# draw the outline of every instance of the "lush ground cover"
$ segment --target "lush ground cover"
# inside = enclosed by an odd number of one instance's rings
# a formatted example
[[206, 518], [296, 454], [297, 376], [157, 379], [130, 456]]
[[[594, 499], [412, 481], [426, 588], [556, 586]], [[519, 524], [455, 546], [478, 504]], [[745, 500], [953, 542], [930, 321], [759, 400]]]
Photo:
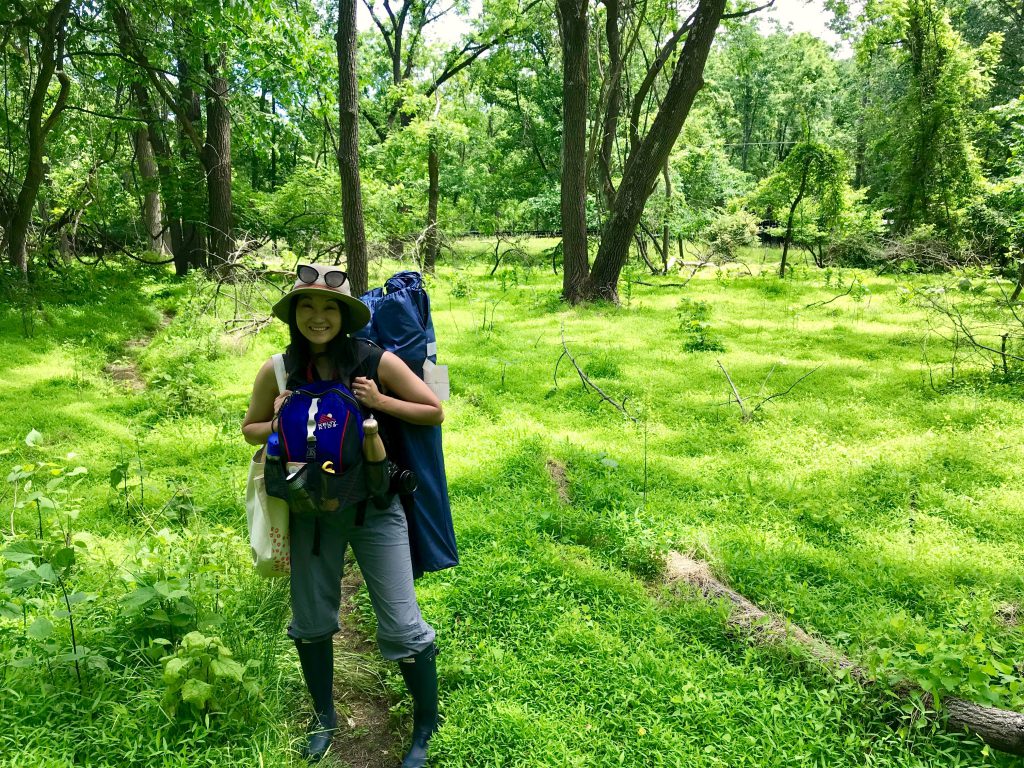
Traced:
[[[452, 397], [446, 405], [446, 459], [463, 565], [419, 582], [422, 610], [440, 632], [443, 726], [434, 743], [437, 766], [694, 765], [1012, 765], [976, 742], [935, 731], [884, 695], [800, 661], [800, 651], [749, 645], [726, 627], [726, 609], [659, 587], [661, 553], [672, 547], [710, 561], [720, 578], [886, 677], [912, 678], [939, 691], [1022, 709], [1020, 615], [1024, 590], [1019, 385], [981, 372], [961, 372], [955, 385], [922, 361], [923, 315], [901, 287], [935, 280], [800, 268], [786, 282], [759, 268], [707, 271], [682, 288], [623, 283], [623, 305], [568, 308], [558, 302], [559, 282], [543, 256], [501, 264], [492, 277], [488, 242], [463, 243], [431, 283], [441, 362], [451, 365]], [[0, 626], [0, 765], [286, 765], [305, 718], [296, 663], [284, 637], [286, 590], [248, 573], [241, 494], [249, 451], [238, 430], [256, 368], [285, 338], [277, 326], [241, 342], [222, 335], [198, 280], [181, 284], [134, 269], [102, 272], [103, 295], [82, 275], [45, 293], [32, 340], [22, 339], [23, 319], [12, 310], [0, 313], [0, 349], [7, 364], [7, 387], [0, 391], [2, 470], [32, 472], [35, 491], [62, 470], [47, 510], [8, 482], [0, 522], [23, 538], [37, 536], [41, 516], [54, 578], [25, 544], [8, 544], [8, 569], [35, 570], [38, 584], [7, 586]], [[191, 629], [221, 638], [240, 666], [221, 665], [209, 692], [160, 663]], [[103, 376], [103, 365], [122, 357], [135, 359], [148, 388], [136, 394]], [[743, 422], [718, 360], [751, 405], [822, 367]], [[563, 340], [593, 382], [637, 418], [636, 424], [583, 386], [568, 360], [561, 360]], [[82, 681], [75, 676], [62, 582], [72, 596]], [[361, 679], [400, 700], [398, 679], [380, 665]], [[564, 467], [570, 504], [561, 502], [547, 462]], [[369, 633], [373, 618], [363, 594], [359, 613]], [[378, 262], [372, 279], [382, 280], [396, 265]], [[941, 359], [943, 345], [931, 342], [929, 359]], [[146, 347], [125, 343], [151, 333]]]

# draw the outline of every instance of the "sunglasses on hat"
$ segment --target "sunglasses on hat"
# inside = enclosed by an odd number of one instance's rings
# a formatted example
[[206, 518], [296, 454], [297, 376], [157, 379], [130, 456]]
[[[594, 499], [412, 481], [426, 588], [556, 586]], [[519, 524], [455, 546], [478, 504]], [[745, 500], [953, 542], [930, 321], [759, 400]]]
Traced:
[[347, 273], [341, 270], [331, 270], [321, 274], [315, 267], [308, 265], [300, 265], [297, 269], [297, 276], [299, 281], [306, 284], [314, 284], [320, 281], [321, 277], [326, 285], [332, 288], [338, 288], [346, 282], [348, 278]]

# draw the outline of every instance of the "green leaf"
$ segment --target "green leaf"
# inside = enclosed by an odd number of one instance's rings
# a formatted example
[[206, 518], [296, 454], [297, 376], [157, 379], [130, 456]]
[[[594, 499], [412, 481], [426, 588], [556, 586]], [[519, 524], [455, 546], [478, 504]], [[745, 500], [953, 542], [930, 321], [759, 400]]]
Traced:
[[27, 562], [38, 556], [38, 552], [27, 542], [19, 542], [0, 553], [5, 559], [14, 562]]
[[241, 683], [243, 680], [243, 675], [244, 669], [241, 664], [231, 659], [219, 658], [211, 661], [210, 670], [216, 677], [230, 679]]
[[181, 694], [183, 701], [190, 704], [198, 709], [204, 709], [212, 697], [213, 688], [210, 684], [194, 679], [189, 679], [182, 685]]
[[40, 579], [45, 582], [52, 583], [57, 583], [57, 576], [52, 566], [48, 563], [43, 563], [36, 568], [36, 571]]
[[181, 657], [165, 657], [166, 664], [163, 676], [164, 683], [171, 684], [178, 681], [182, 675], [182, 671], [190, 664], [189, 660]]
[[40, 640], [45, 639], [51, 635], [54, 628], [52, 623], [48, 618], [42, 617], [37, 617], [29, 627], [27, 631], [30, 637]]
[[75, 553], [74, 548], [66, 547], [57, 551], [52, 557], [50, 561], [54, 568], [63, 570], [74, 564], [75, 560]]
[[131, 611], [137, 611], [157, 597], [156, 591], [151, 587], [139, 587], [125, 597], [122, 602], [125, 607]]

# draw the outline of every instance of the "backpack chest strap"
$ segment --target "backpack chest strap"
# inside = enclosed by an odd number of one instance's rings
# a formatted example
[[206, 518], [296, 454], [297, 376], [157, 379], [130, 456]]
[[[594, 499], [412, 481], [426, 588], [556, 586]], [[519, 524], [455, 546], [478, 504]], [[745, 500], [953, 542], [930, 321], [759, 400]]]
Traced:
[[317, 414], [318, 410], [319, 398], [313, 397], [311, 400], [307, 416], [307, 451], [306, 453], [307, 461], [314, 461], [316, 458], [316, 448], [317, 444], [316, 439]]

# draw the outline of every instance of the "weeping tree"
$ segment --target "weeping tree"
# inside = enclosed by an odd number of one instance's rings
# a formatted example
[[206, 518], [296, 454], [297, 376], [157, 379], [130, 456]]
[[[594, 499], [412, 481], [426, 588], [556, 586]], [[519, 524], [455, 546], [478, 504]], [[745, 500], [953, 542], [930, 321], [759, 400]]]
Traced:
[[783, 250], [779, 271], [780, 278], [785, 276], [789, 250], [793, 241], [795, 224], [802, 205], [808, 203], [814, 204], [814, 227], [821, 231], [829, 230], [839, 219], [844, 209], [844, 191], [847, 184], [846, 161], [841, 152], [817, 142], [805, 141], [795, 146], [773, 174], [763, 180], [751, 198], [750, 205], [769, 220], [777, 220], [780, 215], [785, 215]]

